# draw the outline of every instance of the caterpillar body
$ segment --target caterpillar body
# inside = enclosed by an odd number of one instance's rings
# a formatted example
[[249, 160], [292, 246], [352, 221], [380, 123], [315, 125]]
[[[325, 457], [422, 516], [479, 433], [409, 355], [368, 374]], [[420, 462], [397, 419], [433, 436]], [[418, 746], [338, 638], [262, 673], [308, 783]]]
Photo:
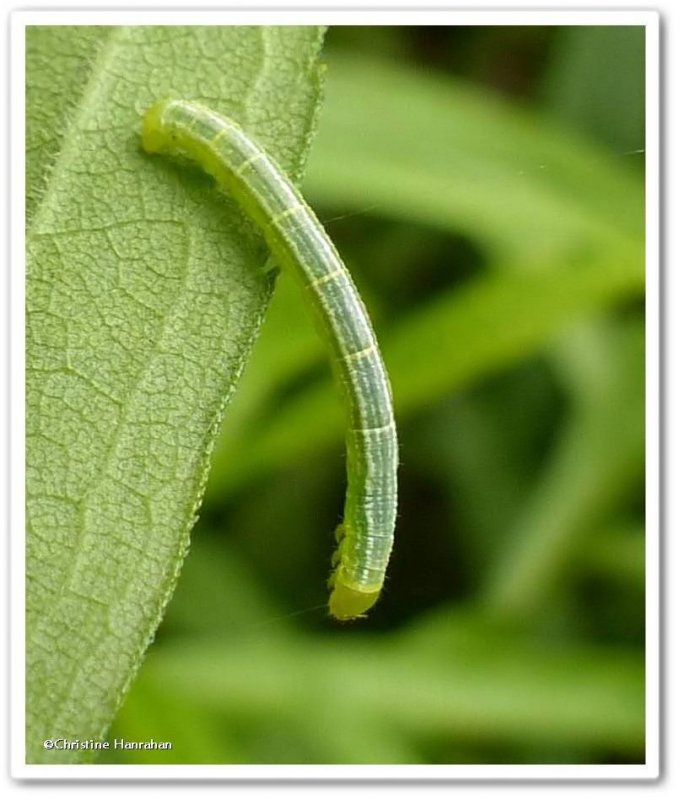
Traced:
[[235, 199], [260, 229], [276, 262], [296, 275], [316, 314], [329, 348], [334, 373], [345, 399], [347, 414], [347, 488], [343, 522], [336, 531], [337, 544], [330, 581], [329, 611], [336, 619], [347, 620], [362, 616], [379, 599], [392, 546], [396, 515], [398, 447], [389, 381], [369, 317], [350, 275], [322, 225], [275, 161], [238, 124], [198, 103], [172, 99], [158, 101], [143, 115], [142, 146], [148, 152], [190, 158], [216, 179], [219, 187]]

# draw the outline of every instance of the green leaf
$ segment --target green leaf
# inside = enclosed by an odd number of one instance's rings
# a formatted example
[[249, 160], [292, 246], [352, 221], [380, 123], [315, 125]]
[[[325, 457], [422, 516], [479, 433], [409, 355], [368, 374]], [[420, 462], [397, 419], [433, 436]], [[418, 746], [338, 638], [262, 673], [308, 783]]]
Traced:
[[46, 188], [50, 169], [58, 153], [73, 103], [83, 91], [89, 76], [92, 62], [102, 41], [111, 33], [112, 29], [99, 26], [84, 26], [76, 28], [68, 26], [35, 26], [29, 28], [26, 38], [26, 62], [28, 79], [26, 85], [26, 215], [29, 222]]
[[[155, 99], [169, 95], [201, 100], [243, 123], [296, 180], [300, 177], [318, 102], [320, 29], [312, 27], [137, 27], [98, 29], [28, 29], [29, 192], [34, 208], [27, 236], [27, 759], [31, 762], [83, 760], [83, 751], [43, 751], [42, 743], [47, 737], [100, 738], [109, 724], [151, 640], [176, 581], [205, 482], [209, 454], [221, 416], [257, 332], [270, 291], [263, 244], [249, 222], [200, 173], [140, 153], [139, 116]], [[47, 128], [38, 146], [36, 130]], [[48, 81], [51, 59], [57, 66]]]

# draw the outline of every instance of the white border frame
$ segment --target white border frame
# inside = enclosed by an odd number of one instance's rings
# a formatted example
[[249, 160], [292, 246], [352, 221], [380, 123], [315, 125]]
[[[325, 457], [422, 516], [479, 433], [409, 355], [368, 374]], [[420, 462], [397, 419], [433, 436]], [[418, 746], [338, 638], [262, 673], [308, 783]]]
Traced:
[[637, 25], [646, 26], [646, 282], [646, 531], [658, 534], [660, 521], [659, 374], [660, 343], [659, 272], [659, 118], [659, 16], [652, 11], [458, 11], [429, 8], [423, 9], [370, 8], [322, 9], [302, 1], [297, 9], [236, 7], [229, 11], [137, 11], [93, 10], [91, 6], [65, 11], [15, 11], [10, 18], [11, 48], [11, 265], [11, 398], [12, 418], [11, 529], [14, 534], [11, 551], [13, 613], [11, 638], [12, 704], [12, 735], [11, 771], [14, 778], [86, 780], [99, 779], [160, 779], [301, 780], [482, 780], [486, 781], [531, 780], [652, 780], [659, 776], [660, 733], [659, 535], [646, 536], [646, 764], [640, 765], [189, 765], [155, 766], [105, 765], [25, 765], [24, 748], [24, 578], [25, 574], [24, 539], [16, 532], [24, 530], [24, 275], [24, 28], [32, 24], [67, 25], [241, 24], [490, 25]]

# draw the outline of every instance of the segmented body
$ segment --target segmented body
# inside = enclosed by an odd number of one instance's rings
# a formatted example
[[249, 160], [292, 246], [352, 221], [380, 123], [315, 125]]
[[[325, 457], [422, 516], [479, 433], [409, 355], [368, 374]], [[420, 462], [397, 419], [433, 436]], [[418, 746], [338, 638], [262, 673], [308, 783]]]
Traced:
[[398, 450], [389, 381], [367, 312], [348, 272], [317, 218], [274, 160], [234, 122], [197, 103], [178, 100], [160, 100], [145, 113], [143, 125], [144, 150], [188, 157], [217, 179], [219, 186], [232, 195], [260, 228], [277, 263], [296, 274], [320, 322], [331, 353], [334, 372], [345, 398], [348, 422], [346, 438], [348, 482], [343, 521], [337, 533], [338, 543], [331, 580], [330, 613], [340, 620], [360, 616], [375, 603], [381, 590], [392, 545], [396, 514]]

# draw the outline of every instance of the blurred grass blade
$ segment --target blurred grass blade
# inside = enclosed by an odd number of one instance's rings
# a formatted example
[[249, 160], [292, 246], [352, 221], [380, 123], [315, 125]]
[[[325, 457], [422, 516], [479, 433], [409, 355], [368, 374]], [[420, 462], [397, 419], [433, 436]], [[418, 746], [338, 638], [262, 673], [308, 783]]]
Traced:
[[553, 594], [562, 589], [568, 569], [580, 558], [580, 547], [589, 548], [587, 540], [619, 502], [630, 500], [632, 491], [643, 472], [645, 461], [644, 366], [644, 333], [642, 324], [637, 321], [621, 328], [585, 331], [574, 342], [564, 341], [563, 349], [570, 349], [572, 358], [571, 373], [580, 368], [592, 371], [592, 363], [582, 357], [583, 353], [600, 352], [602, 364], [597, 391], [582, 395], [578, 406], [523, 513], [509, 533], [507, 545], [499, 555], [484, 598], [488, 608], [501, 616], [527, 622], [549, 604]]
[[[577, 135], [569, 135], [542, 117], [524, 111], [466, 83], [440, 79], [429, 73], [330, 51], [327, 99], [304, 185], [312, 200], [333, 208], [350, 207], [468, 235], [490, 251], [490, 268], [524, 271], [563, 269], [563, 264], [584, 259], [611, 261], [613, 253], [623, 252], [628, 263], [642, 255], [644, 191], [639, 176]], [[233, 412], [219, 439], [208, 497], [215, 496], [233, 480], [247, 481], [250, 465], [238, 476], [230, 470], [238, 443], [260, 437], [253, 424], [263, 416], [281, 386], [320, 360], [320, 350], [290, 284], [281, 280], [272, 312]], [[428, 322], [431, 309], [422, 310], [423, 326], [416, 324], [413, 335], [421, 337], [409, 351], [410, 322], [401, 340], [406, 355], [389, 364], [399, 403], [425, 403], [453, 385], [450, 373], [459, 369], [454, 360], [466, 362], [478, 349], [462, 346], [470, 332], [455, 328], [464, 335], [450, 364], [445, 330], [442, 365], [423, 355], [439, 346], [435, 323]], [[304, 412], [301, 445], [309, 434], [307, 414], [326, 441], [339, 436], [340, 415], [329, 401], [310, 401]], [[279, 464], [300, 451], [292, 427], [282, 420], [271, 437], [281, 436]], [[447, 327], [452, 295], [443, 300], [440, 327]], [[271, 454], [252, 456], [255, 471], [266, 468]], [[390, 359], [391, 335], [401, 336], [398, 330], [381, 335]], [[429, 374], [421, 389], [417, 382], [422, 366]], [[506, 301], [499, 297], [499, 305], [516, 303], [513, 293]], [[403, 390], [414, 399], [402, 400]]]
[[602, 580], [608, 580], [620, 583], [629, 587], [645, 588], [645, 569], [646, 565], [645, 550], [646, 537], [644, 527], [630, 524], [598, 532], [585, 543], [581, 556], [582, 566], [586, 572]]
[[363, 58], [329, 53], [328, 94], [304, 186], [312, 202], [334, 207], [371, 208], [375, 213], [469, 235], [486, 247], [492, 258], [502, 256], [527, 267], [551, 263], [595, 244], [616, 244], [643, 236], [643, 196], [639, 176], [576, 134], [571, 134], [538, 115], [502, 101], [466, 83]]
[[[402, 734], [410, 740], [469, 742], [473, 744], [535, 746], [578, 744], [586, 748], [605, 747], [622, 758], [638, 756], [643, 743], [644, 697], [643, 659], [635, 650], [564, 643], [554, 650], [524, 637], [510, 636], [474, 618], [443, 613], [420, 620], [416, 629], [377, 641], [345, 638], [341, 649], [337, 642], [306, 637], [279, 638], [275, 649], [267, 639], [246, 640], [237, 648], [195, 638], [191, 648], [167, 646], [151, 653], [120, 717], [118, 732], [135, 739], [140, 737], [135, 709], [148, 692], [167, 691], [190, 707], [209, 710], [229, 729], [245, 718], [259, 730], [314, 731], [317, 748], [313, 761], [365, 763], [364, 737], [354, 741], [349, 736], [340, 752], [328, 731], [352, 709], [352, 722], [380, 736], [383, 727], [392, 739]], [[147, 726], [144, 735], [159, 735]]]
[[[574, 26], [565, 29], [545, 80], [545, 92], [548, 105], [558, 119], [593, 136], [608, 145], [616, 152], [632, 151], [644, 147], [645, 107], [645, 26], [605, 25], [601, 26]], [[599, 79], [592, 79], [596, 73]]]
[[[609, 308], [615, 303], [640, 296], [644, 287], [643, 257], [629, 252], [556, 270], [525, 274], [502, 269], [460, 289], [451, 290], [398, 323], [394, 330], [378, 335], [392, 382], [397, 421], [403, 421], [436, 399], [547, 347], [566, 325]], [[267, 419], [259, 419], [257, 429], [246, 429], [216, 451], [207, 497], [219, 495], [268, 470], [293, 461], [342, 438], [343, 424], [340, 404], [328, 381], [321, 381], [300, 395], [280, 404]], [[232, 468], [239, 450], [238, 469]]]

